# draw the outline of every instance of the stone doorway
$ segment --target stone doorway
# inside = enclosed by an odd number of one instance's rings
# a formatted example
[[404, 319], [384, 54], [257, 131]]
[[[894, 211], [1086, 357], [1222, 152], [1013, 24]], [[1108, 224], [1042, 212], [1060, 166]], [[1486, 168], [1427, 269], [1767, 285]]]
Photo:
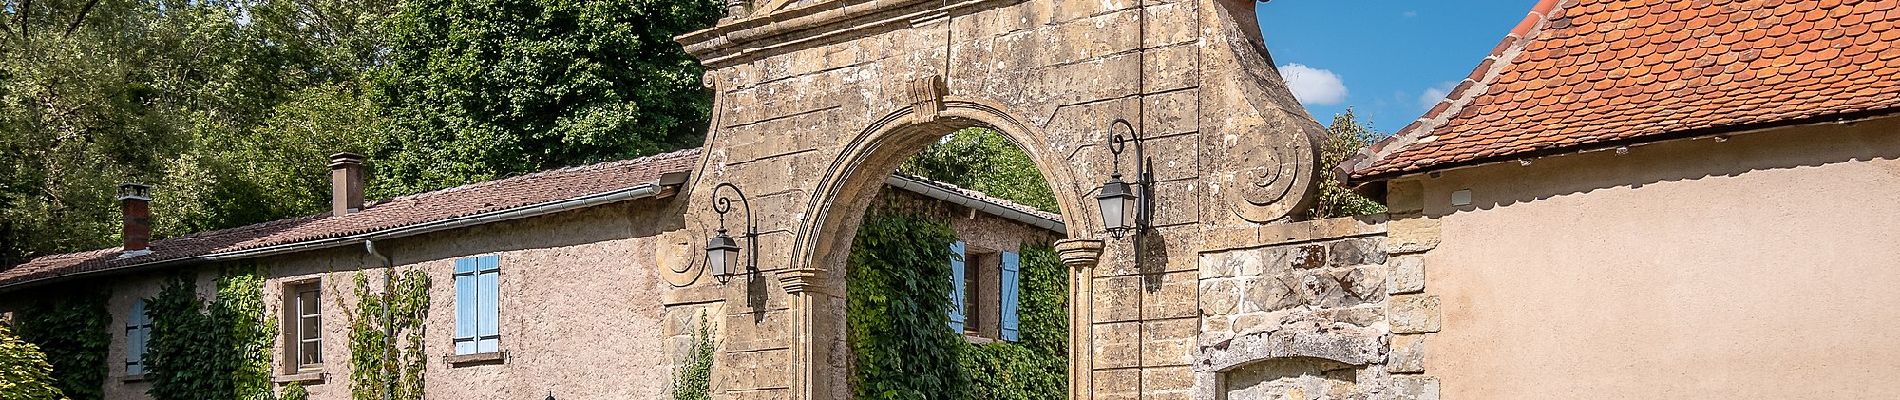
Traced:
[[[1316, 138], [1322, 131], [1286, 90], [1262, 46], [1251, 0], [977, 1], [777, 0], [734, 4], [732, 16], [713, 28], [677, 38], [708, 68], [705, 81], [715, 94], [713, 125], [690, 190], [689, 228], [707, 235], [715, 220], [708, 193], [720, 183], [733, 183], [747, 192], [759, 226], [758, 275], [720, 286], [701, 279], [679, 289], [673, 304], [720, 304], [723, 332], [713, 385], [716, 395], [737, 398], [831, 399], [848, 397], [843, 361], [844, 259], [867, 204], [885, 177], [902, 161], [945, 133], [971, 126], [995, 127], [1035, 160], [1056, 196], [1068, 231], [1056, 248], [1071, 271], [1071, 398], [1188, 398], [1192, 389], [1201, 315], [1196, 290], [1200, 251], [1255, 240], [1267, 225], [1293, 219], [1312, 200]], [[1091, 194], [1113, 168], [1106, 144], [1111, 120], [1128, 120], [1142, 135], [1155, 176], [1152, 229], [1134, 239], [1106, 240]]]

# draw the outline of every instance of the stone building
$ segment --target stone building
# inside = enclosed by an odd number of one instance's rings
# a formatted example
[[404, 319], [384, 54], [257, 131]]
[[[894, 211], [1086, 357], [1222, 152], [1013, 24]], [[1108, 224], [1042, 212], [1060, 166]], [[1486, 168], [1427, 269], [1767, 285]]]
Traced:
[[[1073, 399], [1884, 398], [1899, 390], [1900, 350], [1885, 334], [1900, 327], [1900, 316], [1881, 307], [1900, 299], [1890, 288], [1900, 281], [1899, 219], [1882, 207], [1900, 194], [1900, 0], [1542, 0], [1446, 100], [1415, 123], [1341, 166], [1317, 165], [1322, 128], [1293, 100], [1264, 49], [1251, 0], [989, 1], [737, 0], [717, 26], [676, 39], [706, 67], [716, 111], [701, 151], [621, 164], [537, 176], [589, 178], [542, 183], [533, 176], [388, 201], [342, 217], [291, 220], [251, 227], [257, 237], [237, 241], [213, 232], [153, 244], [153, 254], [121, 258], [119, 249], [51, 257], [0, 274], [20, 285], [66, 273], [105, 274], [180, 246], [179, 261], [217, 263], [241, 256], [285, 264], [267, 289], [275, 294], [326, 271], [389, 261], [454, 277], [459, 259], [501, 252], [500, 261], [463, 260], [461, 273], [478, 279], [496, 264], [508, 289], [557, 293], [508, 297], [549, 317], [501, 313], [501, 366], [451, 368], [452, 361], [495, 363], [493, 358], [431, 360], [430, 389], [441, 398], [536, 398], [556, 386], [625, 397], [662, 386], [658, 376], [629, 377], [619, 365], [660, 365], [698, 315], [708, 315], [720, 332], [711, 385], [716, 399], [815, 399], [848, 398], [844, 260], [866, 209], [890, 185], [897, 164], [944, 135], [965, 127], [989, 127], [1023, 148], [1052, 187], [1061, 216], [985, 212], [1023, 230], [1048, 229], [1070, 274], [1069, 387]], [[721, 223], [714, 198], [728, 184], [751, 194], [747, 222], [758, 234], [742, 254], [759, 268], [724, 285], [710, 279], [699, 248]], [[1329, 220], [1309, 217], [1322, 166], [1389, 207], [1387, 214]], [[1141, 217], [1131, 226], [1115, 224], [1096, 202], [1106, 183], [1134, 180]], [[151, 277], [123, 271], [115, 309], [151, 292]], [[543, 363], [551, 354], [578, 354], [610, 368], [579, 368]], [[300, 259], [279, 251], [292, 242], [323, 244]], [[432, 341], [455, 343], [447, 321], [430, 325]], [[432, 226], [357, 224], [360, 214]], [[643, 308], [602, 308], [601, 296]], [[479, 328], [465, 337], [479, 350], [486, 338]], [[977, 247], [1007, 252], [1007, 240]]]
[[[1898, 1], [1714, 1], [1544, 0], [1443, 103], [1345, 168], [1363, 191], [1382, 194], [1390, 208], [1389, 237], [1393, 318], [1388, 370], [1436, 377], [1446, 399], [1589, 398], [1885, 398], [1900, 390], [1897, 343], [1887, 336], [1900, 327], [1900, 316], [1879, 306], [1900, 299], [1888, 285], [1900, 282], [1900, 218], [1887, 207], [1900, 195], [1900, 9]], [[1430, 311], [1415, 318], [1397, 318], [1399, 307]]]
[[[111, 293], [105, 309], [111, 314], [104, 389], [107, 399], [148, 399], [143, 351], [154, 318], [142, 311], [169, 278], [185, 273], [206, 298], [217, 296], [213, 279], [226, 266], [253, 267], [263, 275], [264, 316], [282, 332], [270, 348], [274, 384], [300, 383], [315, 399], [350, 399], [351, 320], [364, 317], [358, 295], [384, 293], [382, 270], [421, 271], [430, 279], [424, 347], [427, 398], [464, 399], [521, 398], [662, 398], [668, 390], [673, 366], [698, 326], [698, 310], [715, 310], [709, 321], [720, 322], [717, 304], [682, 302], [674, 296], [685, 287], [724, 290], [710, 278], [679, 274], [704, 256], [704, 237], [685, 231], [679, 186], [690, 176], [697, 150], [556, 170], [367, 203], [362, 201], [362, 160], [343, 154], [332, 163], [336, 203], [331, 214], [284, 220], [141, 243], [136, 239], [152, 212], [166, 212], [134, 190], [125, 195], [128, 241], [124, 247], [38, 258], [0, 272], [0, 313], [97, 289]], [[946, 184], [907, 176], [891, 176], [882, 195], [900, 201], [951, 210], [950, 225], [968, 249], [969, 295], [976, 300], [969, 335], [998, 340], [1002, 321], [1015, 317], [1002, 314], [1004, 255], [1016, 253], [1021, 243], [1051, 243], [1063, 226], [1055, 215]], [[357, 277], [365, 278], [369, 292], [353, 291]]]

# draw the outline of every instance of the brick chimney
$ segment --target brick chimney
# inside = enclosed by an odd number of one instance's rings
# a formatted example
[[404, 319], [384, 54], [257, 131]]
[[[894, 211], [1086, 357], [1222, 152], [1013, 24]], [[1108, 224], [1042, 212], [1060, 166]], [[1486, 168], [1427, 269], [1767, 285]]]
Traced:
[[119, 185], [118, 199], [120, 199], [123, 222], [122, 228], [123, 250], [129, 252], [147, 250], [151, 234], [150, 189], [149, 185], [128, 182]]
[[331, 155], [329, 166], [331, 170], [332, 194], [332, 216], [340, 216], [360, 211], [364, 204], [364, 175], [363, 156], [346, 152]]

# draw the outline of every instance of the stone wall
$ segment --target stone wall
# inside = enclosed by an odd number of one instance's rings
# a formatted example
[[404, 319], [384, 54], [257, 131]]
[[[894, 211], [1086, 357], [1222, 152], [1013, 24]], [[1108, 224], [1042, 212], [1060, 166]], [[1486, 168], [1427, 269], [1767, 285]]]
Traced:
[[[1065, 260], [1073, 269], [1071, 381], [1075, 398], [1188, 398], [1199, 322], [1196, 297], [1197, 258], [1207, 238], [1288, 220], [1312, 198], [1316, 136], [1324, 131], [1290, 95], [1262, 49], [1251, 0], [1008, 1], [835, 0], [760, 2], [747, 14], [724, 20], [717, 27], [677, 38], [708, 67], [706, 81], [715, 94], [715, 116], [692, 192], [704, 194], [724, 181], [740, 185], [751, 197], [762, 231], [759, 276], [723, 289], [682, 288], [681, 305], [723, 301], [730, 331], [748, 337], [720, 348], [732, 377], [715, 381], [715, 392], [730, 398], [832, 399], [848, 396], [843, 338], [843, 262], [859, 219], [885, 178], [900, 162], [956, 128], [991, 127], [1024, 148], [1052, 187], [1067, 223]], [[1154, 228], [1131, 239], [1106, 240], [1090, 193], [1113, 172], [1115, 161], [1106, 147], [1112, 121], [1127, 120], [1140, 135], [1153, 174]], [[688, 226], [708, 227], [717, 220], [697, 194]], [[1120, 163], [1131, 174], [1137, 162], [1130, 153]]]
[[1277, 239], [1234, 249], [1219, 249], [1204, 253], [1200, 259], [1199, 298], [1201, 315], [1196, 356], [1195, 399], [1437, 399], [1435, 382], [1420, 374], [1418, 333], [1437, 330], [1436, 300], [1414, 295], [1419, 277], [1415, 257], [1393, 245], [1380, 218], [1366, 217], [1296, 222], [1269, 227]]

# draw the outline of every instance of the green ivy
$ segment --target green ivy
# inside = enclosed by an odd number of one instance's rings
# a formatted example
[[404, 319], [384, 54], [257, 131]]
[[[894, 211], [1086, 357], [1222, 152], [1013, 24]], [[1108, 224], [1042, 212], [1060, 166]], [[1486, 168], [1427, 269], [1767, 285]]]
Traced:
[[673, 400], [710, 400], [711, 371], [715, 352], [711, 328], [703, 311], [699, 318], [699, 327], [694, 336], [694, 341], [687, 362], [676, 371], [672, 386]]
[[887, 202], [874, 207], [857, 234], [847, 270], [847, 316], [849, 338], [856, 360], [852, 383], [856, 397], [878, 399], [967, 399], [998, 400], [1066, 398], [1067, 383], [1067, 272], [1049, 244], [1023, 244], [1019, 314], [1021, 341], [973, 345], [946, 327], [951, 275], [949, 246], [956, 238], [941, 214], [927, 208], [907, 207]]
[[15, 336], [6, 324], [0, 324], [0, 399], [15, 400], [57, 400], [65, 398], [55, 383], [52, 373], [52, 366], [38, 347]]
[[193, 273], [181, 273], [170, 278], [156, 297], [147, 300], [147, 311], [153, 321], [153, 330], [145, 356], [147, 378], [153, 383], [147, 391], [156, 400], [201, 399], [212, 393], [224, 393], [235, 399], [273, 399], [270, 378], [270, 348], [277, 326], [264, 315], [262, 303], [263, 278], [251, 266], [224, 269], [218, 276], [216, 297], [207, 303], [198, 295]]
[[946, 223], [910, 213], [875, 209], [865, 219], [854, 240], [847, 270], [847, 335], [856, 361], [851, 382], [856, 399], [962, 399], [970, 386], [970, 375], [964, 372], [960, 360], [967, 345], [960, 335], [949, 331], [946, 311], [950, 305], [951, 272], [947, 261], [952, 257], [949, 247], [956, 237]]
[[359, 271], [355, 277], [355, 297], [360, 300], [354, 309], [341, 305], [351, 326], [349, 344], [351, 368], [352, 397], [357, 400], [417, 400], [422, 399], [426, 361], [424, 351], [424, 323], [428, 316], [430, 278], [421, 270], [397, 271], [385, 269], [381, 293], [372, 293], [367, 275]]
[[308, 400], [309, 394], [305, 388], [299, 383], [294, 382], [284, 386], [277, 398], [281, 400]]
[[106, 305], [111, 293], [101, 290], [86, 290], [78, 288], [62, 288], [62, 295], [43, 295], [40, 300], [19, 311], [17, 315], [18, 336], [41, 349], [52, 366], [52, 376], [60, 391], [75, 400], [103, 400], [103, 385], [108, 372], [106, 359], [111, 341], [109, 328], [111, 317]]

